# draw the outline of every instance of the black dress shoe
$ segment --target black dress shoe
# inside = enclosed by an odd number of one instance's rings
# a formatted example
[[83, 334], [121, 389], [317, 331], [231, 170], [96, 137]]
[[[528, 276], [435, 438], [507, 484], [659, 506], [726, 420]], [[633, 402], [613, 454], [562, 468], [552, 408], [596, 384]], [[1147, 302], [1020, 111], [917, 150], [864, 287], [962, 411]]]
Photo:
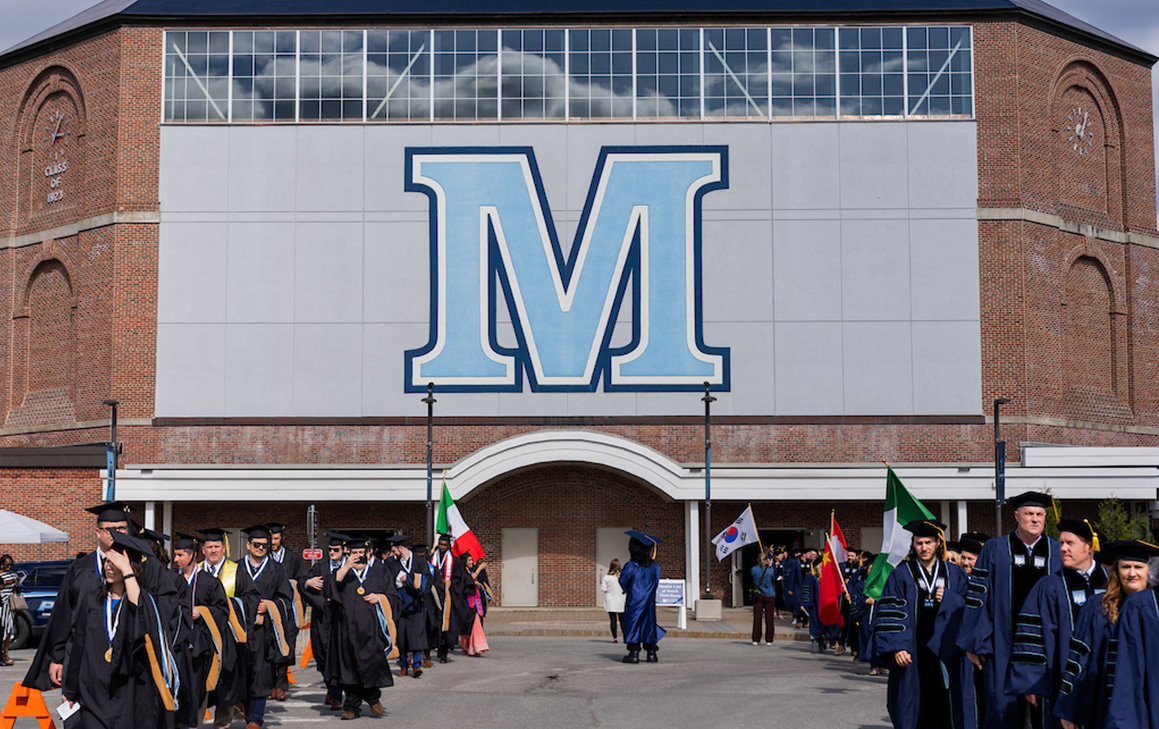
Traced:
[[440, 664], [445, 664], [449, 663], [449, 659], [445, 656], [441, 656], [438, 660]]
[[415, 667], [413, 670], [413, 677], [417, 679], [422, 677], [423, 671], [421, 667]]
[[622, 660], [623, 663], [628, 664], [639, 664], [639, 650], [630, 650], [627, 655]]
[[653, 650], [648, 650], [646, 653], [646, 661], [650, 663], [657, 663], [658, 661], [657, 651]]

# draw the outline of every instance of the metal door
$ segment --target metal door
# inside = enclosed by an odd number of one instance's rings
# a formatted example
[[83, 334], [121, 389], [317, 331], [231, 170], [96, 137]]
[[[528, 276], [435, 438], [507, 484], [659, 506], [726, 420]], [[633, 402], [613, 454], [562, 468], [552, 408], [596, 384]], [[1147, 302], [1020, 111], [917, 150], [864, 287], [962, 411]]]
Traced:
[[502, 533], [502, 606], [538, 606], [538, 528], [503, 528]]

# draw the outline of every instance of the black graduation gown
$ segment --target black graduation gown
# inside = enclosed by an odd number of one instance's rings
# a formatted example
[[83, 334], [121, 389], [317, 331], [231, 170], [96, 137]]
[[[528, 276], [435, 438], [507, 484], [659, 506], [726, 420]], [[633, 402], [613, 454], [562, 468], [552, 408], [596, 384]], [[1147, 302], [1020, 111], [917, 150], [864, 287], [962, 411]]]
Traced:
[[[289, 605], [292, 609], [287, 621], [286, 632], [287, 640], [292, 652], [295, 651], [297, 637], [301, 627], [305, 622], [305, 605], [298, 588], [310, 574], [310, 568], [298, 552], [292, 551], [288, 548], [283, 546], [282, 559], [280, 564], [286, 577], [290, 582], [290, 587], [293, 600]], [[282, 675], [286, 674], [283, 668]]]
[[[193, 590], [180, 572], [174, 572], [183, 588], [182, 593], [182, 613], [186, 626], [183, 638], [180, 642], [179, 660], [183, 665], [180, 697], [181, 701], [177, 714], [178, 725], [195, 727], [200, 725], [200, 707], [210, 688], [206, 686], [215, 655], [218, 657], [218, 683], [222, 675], [222, 656], [225, 652], [226, 635], [229, 631], [229, 605], [225, 590], [220, 581], [208, 572], [197, 570], [194, 574]], [[200, 606], [207, 609], [213, 622], [214, 631], [210, 630], [205, 617], [192, 617]]]
[[[216, 689], [212, 693], [212, 703], [216, 706], [232, 706], [246, 700], [248, 691], [248, 657], [246, 643], [238, 641], [233, 629], [228, 623], [228, 612], [227, 621], [223, 634], [223, 651], [221, 671]], [[247, 635], [261, 597], [255, 585], [249, 580], [242, 584], [239, 577], [244, 568], [232, 559], [225, 562], [236, 566], [237, 572], [233, 580], [233, 596], [231, 597], [225, 581], [216, 577], [233, 609], [234, 615], [242, 631]], [[208, 565], [204, 564], [199, 569], [213, 577]], [[227, 565], [219, 565], [224, 570]]]
[[[439, 632], [445, 632], [457, 639], [464, 632], [469, 632], [473, 623], [467, 598], [467, 589], [474, 586], [474, 581], [467, 571], [462, 559], [454, 555], [448, 550], [445, 559], [451, 560], [450, 573], [450, 581], [446, 581], [446, 570], [435, 563], [440, 554], [437, 550], [431, 561], [433, 583], [432, 592], [437, 594], [441, 607], [434, 615], [434, 629]], [[443, 630], [444, 625], [448, 626]]]
[[405, 571], [408, 576], [407, 584], [398, 589], [400, 607], [396, 621], [398, 630], [399, 648], [402, 655], [400, 660], [406, 660], [414, 651], [426, 651], [429, 647], [427, 630], [428, 600], [433, 582], [429, 563], [411, 554], [410, 565], [403, 561], [399, 560], [396, 575]]
[[[162, 707], [159, 690], [154, 679], [151, 660], [157, 661], [157, 669], [165, 678], [166, 691], [173, 689], [176, 664], [167, 648], [168, 642], [156, 603], [147, 590], [142, 589], [136, 606], [123, 597], [116, 608], [119, 616], [111, 647], [107, 637], [105, 600], [97, 590], [80, 597], [71, 633], [69, 662], [64, 675], [63, 697], [81, 704], [80, 721], [73, 719], [68, 724], [86, 729], [133, 729], [164, 726], [172, 721], [172, 715]], [[146, 648], [146, 635], [153, 648], [153, 659]], [[104, 655], [112, 647], [111, 660], [106, 661]]]
[[306, 604], [310, 607], [310, 642], [317, 670], [326, 680], [327, 672], [327, 662], [333, 614], [329, 599], [323, 593], [323, 589], [314, 590], [306, 586], [306, 580], [315, 577], [326, 577], [333, 573], [329, 559], [316, 562], [310, 569], [305, 579], [300, 580], [298, 584], [299, 591]]
[[[395, 648], [391, 630], [400, 606], [394, 579], [390, 571], [379, 562], [368, 568], [361, 583], [352, 568], [341, 582], [337, 580], [337, 572], [327, 576], [324, 591], [334, 609], [334, 619], [330, 639], [330, 663], [329, 672], [335, 681], [344, 686], [359, 686], [365, 688], [379, 688], [394, 685], [387, 656]], [[374, 594], [386, 598], [386, 605], [365, 602], [364, 596]]]
[[54, 607], [31, 664], [23, 680], [23, 686], [47, 692], [53, 688], [49, 675], [50, 663], [64, 663], [69, 636], [74, 624], [76, 609], [82, 602], [81, 596], [91, 595], [105, 583], [98, 560], [98, 553], [94, 551], [76, 559], [70, 564], [57, 595]]
[[[258, 614], [258, 600], [253, 598], [252, 605], [246, 605], [246, 625], [248, 637], [245, 650], [248, 682], [247, 698], [266, 698], [276, 688], [277, 666], [292, 662], [294, 654], [293, 646], [286, 644], [286, 624], [292, 623], [293, 597], [289, 582], [279, 564], [269, 557], [264, 560], [264, 566], [255, 579], [250, 575], [251, 562], [247, 556], [240, 561], [237, 576], [237, 590], [240, 595], [254, 590], [256, 598], [272, 601], [280, 613], [279, 620], [270, 612]], [[282, 644], [288, 649], [288, 653], [282, 653]]]
[[1155, 658], [1159, 653], [1159, 588], [1149, 588], [1128, 596], [1121, 606], [1115, 632], [1117, 644], [1117, 658], [1113, 688], [1106, 723], [1106, 729], [1159, 729], [1159, 663]]

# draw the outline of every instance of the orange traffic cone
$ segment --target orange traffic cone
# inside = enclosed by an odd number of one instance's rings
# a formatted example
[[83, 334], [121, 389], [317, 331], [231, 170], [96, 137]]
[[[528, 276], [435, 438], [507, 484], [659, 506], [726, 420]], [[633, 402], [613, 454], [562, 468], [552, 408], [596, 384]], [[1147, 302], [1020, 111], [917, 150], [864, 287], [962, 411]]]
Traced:
[[36, 719], [40, 729], [55, 729], [51, 716], [39, 690], [26, 688], [20, 683], [16, 683], [13, 688], [3, 712], [0, 716], [0, 729], [12, 729], [17, 717], [28, 717]]
[[296, 681], [289, 666], [287, 666], [287, 677], [289, 685], [295, 685]]
[[309, 662], [313, 657], [312, 644], [312, 640], [309, 640], [300, 662], [300, 667], [303, 668], [307, 667]]

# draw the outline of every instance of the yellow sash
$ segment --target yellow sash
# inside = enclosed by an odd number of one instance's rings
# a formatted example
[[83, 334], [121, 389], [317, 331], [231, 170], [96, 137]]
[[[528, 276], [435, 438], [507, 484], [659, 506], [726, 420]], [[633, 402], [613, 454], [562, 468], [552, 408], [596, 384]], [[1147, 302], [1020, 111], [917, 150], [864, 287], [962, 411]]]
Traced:
[[[220, 574], [218, 578], [226, 591], [227, 597], [231, 598], [235, 597], [236, 583], [236, 577], [238, 564], [230, 559], [225, 559]], [[205, 565], [204, 561], [199, 564], [199, 569], [203, 569]]]
[[216, 687], [219, 675], [222, 649], [222, 636], [207, 606], [198, 606], [194, 609], [199, 614], [211, 634], [215, 648], [206, 682], [206, 691], [213, 691]]
[[306, 619], [305, 610], [301, 596], [298, 590], [298, 584], [297, 580], [290, 579], [294, 601], [293, 601], [296, 619], [296, 623], [299, 628], [306, 628]]
[[229, 609], [229, 623], [236, 642], [240, 644], [246, 643], [248, 638], [245, 628], [241, 623], [237, 616], [234, 605], [233, 599], [228, 599], [227, 602]]

